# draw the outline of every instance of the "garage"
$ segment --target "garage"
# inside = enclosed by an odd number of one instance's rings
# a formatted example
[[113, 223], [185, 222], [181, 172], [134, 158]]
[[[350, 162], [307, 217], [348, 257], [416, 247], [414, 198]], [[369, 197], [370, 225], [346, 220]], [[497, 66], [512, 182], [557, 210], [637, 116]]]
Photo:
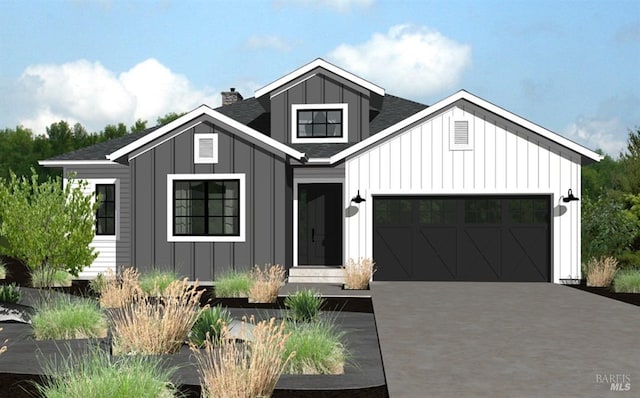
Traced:
[[506, 282], [527, 281], [550, 281], [551, 257], [550, 242], [551, 198], [547, 195], [508, 196], [377, 196], [373, 197], [373, 255], [379, 268], [374, 276], [374, 280], [451, 281], [502, 281]]

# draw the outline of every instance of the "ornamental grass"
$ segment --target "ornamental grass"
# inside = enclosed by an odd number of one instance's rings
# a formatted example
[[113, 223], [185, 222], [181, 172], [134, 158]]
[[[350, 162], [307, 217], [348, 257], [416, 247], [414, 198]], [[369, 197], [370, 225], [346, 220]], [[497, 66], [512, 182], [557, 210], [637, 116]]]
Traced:
[[370, 281], [376, 270], [374, 261], [370, 258], [359, 258], [357, 261], [351, 258], [350, 258], [342, 268], [344, 269], [344, 285], [345, 289], [367, 289]]
[[123, 270], [121, 276], [116, 276], [114, 272], [109, 269], [104, 277], [100, 277], [100, 282], [96, 282], [94, 286], [94, 291], [99, 292], [100, 296], [100, 304], [102, 308], [123, 308], [130, 304], [134, 297], [138, 297], [143, 295], [139, 282], [139, 272], [135, 269], [130, 267]]
[[112, 312], [112, 318], [113, 348], [114, 354], [141, 354], [146, 355], [175, 353], [186, 341], [190, 331], [203, 310], [207, 308], [200, 308], [200, 298], [205, 290], [199, 290], [197, 281], [191, 286], [186, 278], [181, 281], [175, 281], [167, 287], [163, 296], [158, 298], [147, 296], [143, 293], [137, 292], [130, 303], [123, 308]]
[[601, 257], [599, 258], [593, 258], [586, 264], [587, 276], [587, 286], [600, 287], [609, 287], [614, 279], [618, 266], [618, 261], [612, 257]]
[[283, 266], [278, 264], [274, 265], [268, 264], [262, 269], [257, 265], [252, 269], [251, 274], [252, 284], [249, 290], [249, 302], [262, 303], [271, 303], [276, 302], [280, 288], [284, 285], [285, 279], [285, 270]]
[[[283, 369], [295, 353], [285, 356], [285, 345], [289, 335], [285, 330], [285, 322], [277, 323], [273, 317], [270, 321], [260, 321], [252, 331], [253, 339], [240, 343], [230, 335], [229, 329], [225, 326], [223, 330], [223, 335], [219, 346], [215, 346], [210, 340], [206, 340], [203, 350], [192, 345], [191, 349], [197, 361], [202, 388], [202, 397], [207, 398], [220, 397], [231, 398], [271, 397]], [[242, 332], [246, 333], [246, 325], [243, 320]], [[249, 322], [256, 323], [252, 317]]]

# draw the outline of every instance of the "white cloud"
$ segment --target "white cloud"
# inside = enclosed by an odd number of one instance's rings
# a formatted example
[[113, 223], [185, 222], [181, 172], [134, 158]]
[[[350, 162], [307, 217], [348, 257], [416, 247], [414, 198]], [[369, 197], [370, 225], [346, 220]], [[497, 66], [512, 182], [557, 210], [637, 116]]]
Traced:
[[626, 128], [618, 118], [610, 118], [580, 117], [565, 129], [565, 136], [576, 141], [593, 150], [600, 149], [611, 156], [615, 158], [626, 149]]
[[374, 0], [277, 0], [274, 2], [277, 6], [284, 5], [289, 5], [310, 6], [318, 8], [325, 8], [341, 12], [348, 12], [355, 8], [369, 8], [374, 4]]
[[358, 45], [342, 44], [329, 54], [330, 59], [345, 69], [385, 87], [389, 92], [412, 97], [422, 97], [450, 90], [455, 87], [464, 71], [471, 66], [471, 46], [458, 43], [436, 31], [423, 27], [408, 25], [398, 25], [391, 27], [387, 33], [376, 33], [366, 42]]
[[265, 36], [261, 36], [253, 35], [246, 40], [246, 46], [251, 49], [274, 49], [282, 52], [286, 52], [292, 50], [293, 44], [283, 38], [277, 36], [269, 35]]
[[215, 106], [221, 102], [219, 96], [211, 90], [197, 90], [193, 88], [187, 78], [170, 70], [154, 59], [148, 59], [117, 75], [99, 63], [80, 60], [59, 65], [34, 65], [26, 68], [19, 81], [21, 96], [26, 99], [23, 103], [30, 108], [20, 110], [22, 115], [18, 123], [30, 128], [37, 134], [44, 133], [46, 126], [58, 121], [80, 122], [88, 131], [100, 131], [105, 125], [122, 122], [130, 124], [138, 118], [149, 121], [148, 125], [154, 125], [157, 117], [170, 112], [181, 112], [188, 111], [203, 103]]

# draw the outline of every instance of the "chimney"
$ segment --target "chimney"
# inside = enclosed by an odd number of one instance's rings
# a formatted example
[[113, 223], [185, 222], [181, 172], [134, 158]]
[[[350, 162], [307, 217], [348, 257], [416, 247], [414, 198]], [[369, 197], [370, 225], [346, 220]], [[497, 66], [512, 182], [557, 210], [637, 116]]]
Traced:
[[222, 105], [225, 106], [241, 101], [243, 99], [242, 95], [238, 92], [233, 87], [228, 91], [224, 91], [221, 93], [222, 97]]

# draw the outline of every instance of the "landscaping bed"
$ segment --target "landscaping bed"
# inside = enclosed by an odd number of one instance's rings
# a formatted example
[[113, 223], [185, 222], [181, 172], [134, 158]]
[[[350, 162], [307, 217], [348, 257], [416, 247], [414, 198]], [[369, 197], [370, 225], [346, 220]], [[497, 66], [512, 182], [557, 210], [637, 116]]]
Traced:
[[[340, 330], [345, 332], [345, 343], [352, 355], [345, 365], [343, 375], [293, 375], [283, 374], [277, 382], [273, 397], [388, 397], [371, 300], [367, 297], [327, 297], [323, 315], [330, 318]], [[42, 358], [64, 357], [68, 351], [77, 353], [99, 345], [100, 349], [109, 351], [111, 346], [109, 339], [47, 340], [35, 341], [30, 325], [14, 322], [0, 324], [4, 329], [0, 334], [1, 340], [8, 339], [7, 345], [8, 349], [0, 358], [0, 397], [8, 396], [14, 398], [36, 396], [34, 385], [28, 381], [38, 380], [44, 371], [38, 360]], [[200, 383], [194, 355], [186, 344], [175, 354], [157, 356], [163, 360], [163, 366], [178, 367], [171, 380], [181, 386], [181, 392], [190, 397], [200, 397]], [[278, 297], [277, 303], [261, 304], [249, 303], [246, 298], [212, 299], [211, 305], [220, 304], [228, 308], [234, 318], [253, 317], [258, 320], [272, 318], [285, 319], [284, 297]], [[20, 303], [27, 309], [32, 307], [41, 291], [37, 289], [22, 288], [23, 297]], [[62, 289], [57, 293], [87, 291], [77, 283], [71, 288]], [[211, 298], [211, 290], [207, 294]]]
[[613, 291], [613, 288], [609, 287], [595, 287], [587, 286], [585, 280], [581, 280], [580, 284], [571, 284], [565, 285], [570, 287], [616, 300], [628, 303], [633, 305], [640, 306], [640, 293], [620, 293]]

